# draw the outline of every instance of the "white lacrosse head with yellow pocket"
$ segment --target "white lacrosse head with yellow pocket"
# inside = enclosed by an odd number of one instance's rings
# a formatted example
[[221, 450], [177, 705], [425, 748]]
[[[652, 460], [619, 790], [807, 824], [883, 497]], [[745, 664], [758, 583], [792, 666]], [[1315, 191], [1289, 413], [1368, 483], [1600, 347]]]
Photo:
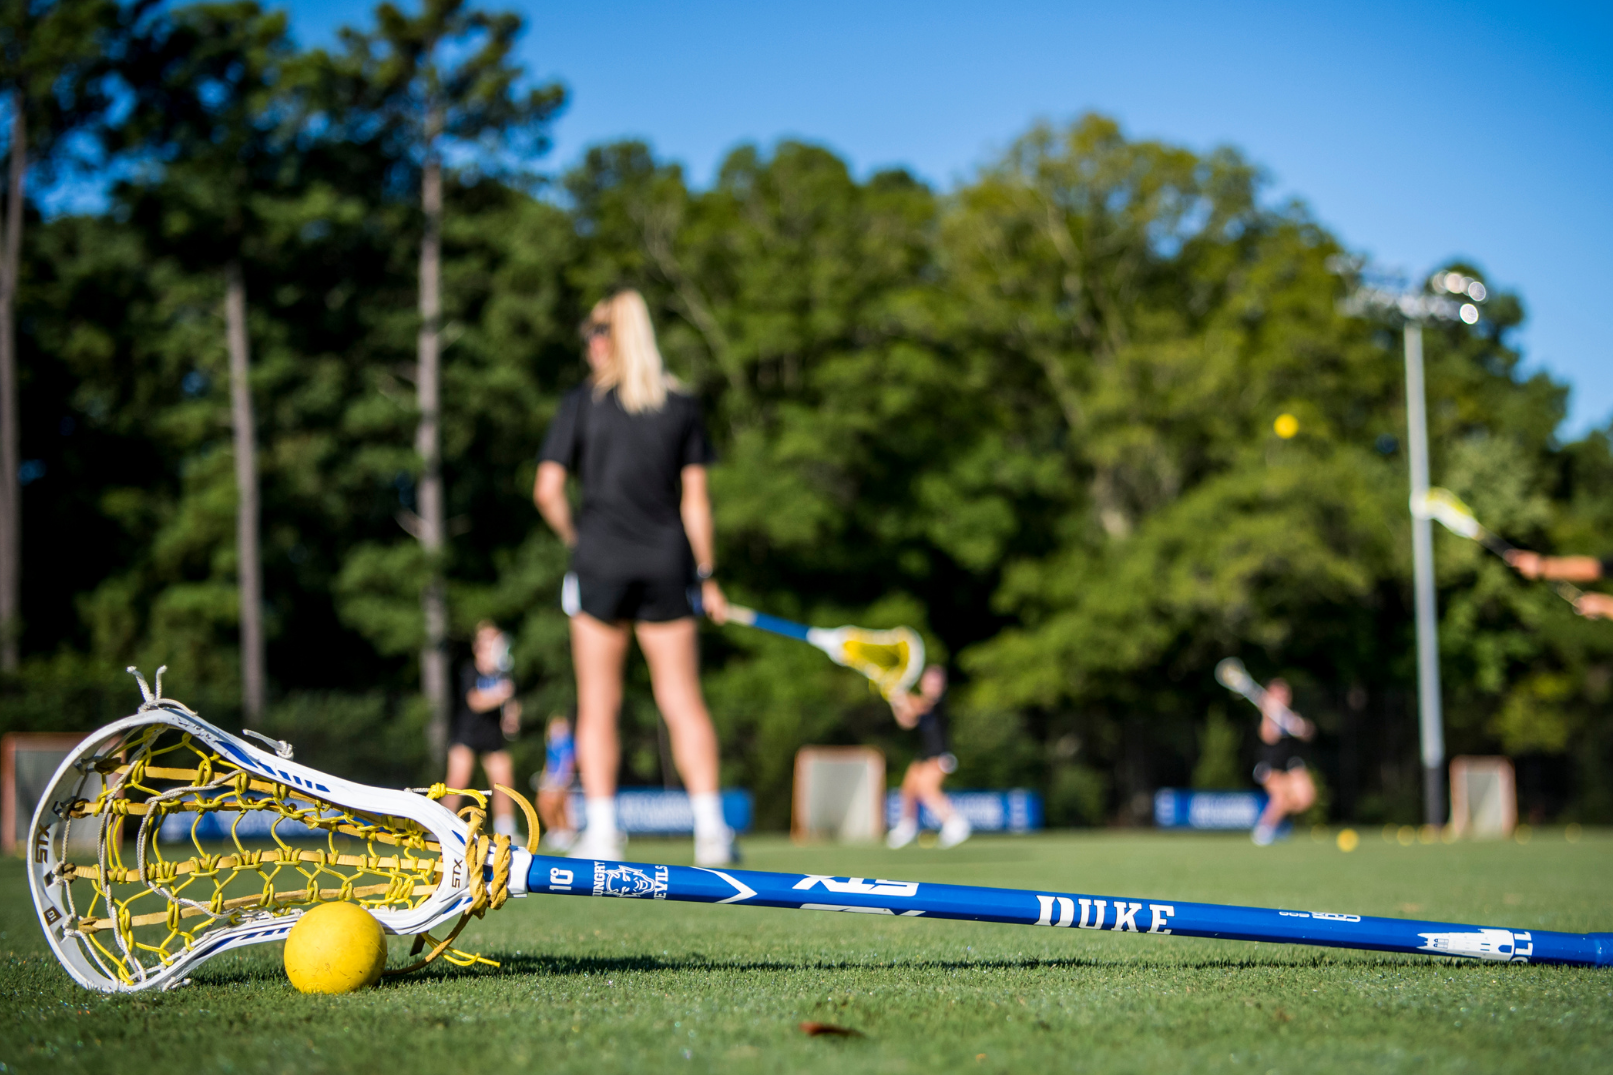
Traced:
[[925, 649], [921, 637], [910, 628], [902, 627], [886, 630], [871, 630], [853, 626], [844, 626], [832, 629], [812, 627], [807, 634], [807, 641], [824, 652], [838, 664], [855, 669], [870, 679], [887, 699], [897, 693], [911, 689], [924, 669]]
[[1435, 520], [1459, 536], [1475, 540], [1482, 540], [1486, 533], [1485, 529], [1477, 520], [1472, 511], [1462, 500], [1449, 490], [1439, 487], [1431, 487], [1421, 495], [1413, 494], [1410, 506], [1413, 517]]
[[460, 925], [431, 951], [461, 963], [480, 959], [447, 948], [469, 917], [524, 893], [530, 853], [479, 832], [484, 815], [472, 807], [457, 816], [427, 795], [348, 782], [292, 761], [285, 743], [273, 754], [209, 724], [179, 702], [161, 698], [160, 672], [155, 695], [140, 681], [147, 700], [137, 713], [91, 734], [63, 761], [34, 813], [27, 850], [29, 886], [49, 945], [72, 977], [86, 987], [112, 993], [178, 986], [193, 967], [220, 953], [284, 938], [303, 911], [326, 901], [353, 901], [372, 913], [389, 934], [422, 934], [456, 917]]

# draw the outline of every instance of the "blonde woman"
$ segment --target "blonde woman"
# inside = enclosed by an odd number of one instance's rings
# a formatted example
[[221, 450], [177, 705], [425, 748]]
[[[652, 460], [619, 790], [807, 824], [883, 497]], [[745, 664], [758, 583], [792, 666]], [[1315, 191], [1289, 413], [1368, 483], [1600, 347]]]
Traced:
[[[695, 859], [700, 866], [724, 865], [734, 861], [733, 834], [723, 821], [718, 793], [718, 743], [699, 684], [696, 622], [691, 590], [698, 583], [702, 608], [717, 624], [726, 620], [727, 604], [715, 577], [714, 536], [706, 468], [714, 459], [697, 403], [664, 369], [645, 301], [629, 289], [598, 303], [582, 328], [591, 374], [587, 382], [564, 398], [540, 452], [534, 499], [546, 522], [573, 552], [561, 602], [568, 615], [578, 692], [576, 754], [585, 797], [585, 828], [571, 854], [578, 858], [620, 860], [623, 841], [616, 824], [615, 797], [620, 750], [617, 726], [630, 633], [636, 636], [649, 667], [655, 699], [670, 733], [674, 759], [690, 797], [695, 819]], [[580, 479], [581, 507], [574, 521], [565, 492], [568, 473]]]

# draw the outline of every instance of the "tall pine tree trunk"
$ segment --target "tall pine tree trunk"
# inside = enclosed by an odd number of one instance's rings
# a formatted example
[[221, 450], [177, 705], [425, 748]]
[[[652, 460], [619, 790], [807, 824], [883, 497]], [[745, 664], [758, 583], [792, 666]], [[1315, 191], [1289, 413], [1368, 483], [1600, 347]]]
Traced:
[[259, 541], [259, 491], [255, 447], [255, 427], [249, 377], [250, 365], [245, 287], [239, 260], [231, 260], [226, 268], [226, 293], [225, 310], [230, 376], [237, 498], [237, 547], [243, 718], [248, 727], [259, 724], [264, 710], [266, 674], [262, 608], [262, 577]]
[[421, 655], [421, 687], [431, 711], [427, 742], [435, 758], [442, 759], [446, 755], [450, 701], [447, 643], [448, 613], [443, 567], [445, 556], [445, 509], [441, 454], [440, 406], [441, 231], [443, 207], [441, 162], [435, 144], [443, 123], [441, 109], [434, 108], [427, 114], [425, 162], [422, 181], [424, 225], [419, 268], [419, 308], [421, 323], [418, 345], [417, 393], [420, 417], [415, 444], [423, 465], [418, 490], [419, 537], [429, 565], [429, 578], [422, 592], [425, 640]]
[[0, 670], [13, 671], [18, 667], [21, 618], [20, 585], [21, 535], [19, 408], [16, 359], [15, 308], [19, 277], [27, 146], [23, 95], [19, 89], [11, 92], [10, 163], [3, 250], [0, 254]]

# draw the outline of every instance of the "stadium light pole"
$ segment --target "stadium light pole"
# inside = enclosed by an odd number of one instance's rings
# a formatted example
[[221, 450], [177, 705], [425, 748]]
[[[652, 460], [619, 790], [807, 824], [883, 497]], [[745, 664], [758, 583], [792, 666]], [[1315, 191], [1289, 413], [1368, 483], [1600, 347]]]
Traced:
[[[1422, 327], [1429, 320], [1459, 321], [1471, 325], [1480, 320], [1477, 303], [1485, 301], [1487, 290], [1481, 281], [1456, 272], [1437, 272], [1430, 277], [1425, 289], [1407, 290], [1359, 287], [1345, 303], [1346, 311], [1360, 315], [1373, 310], [1399, 316], [1403, 321], [1411, 504], [1421, 503], [1429, 487], [1429, 473]], [[1438, 658], [1438, 628], [1430, 518], [1412, 510], [1414, 594], [1418, 660], [1419, 731], [1423, 771], [1425, 823], [1438, 826], [1446, 820], [1446, 791], [1441, 688]]]

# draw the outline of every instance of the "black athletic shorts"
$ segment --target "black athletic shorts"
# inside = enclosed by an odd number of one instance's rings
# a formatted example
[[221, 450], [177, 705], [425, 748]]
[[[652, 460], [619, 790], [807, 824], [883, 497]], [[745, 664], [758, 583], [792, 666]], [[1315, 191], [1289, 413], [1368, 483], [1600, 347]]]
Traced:
[[502, 733], [501, 724], [501, 708], [482, 713], [461, 709], [456, 718], [451, 739], [452, 745], [463, 745], [480, 754], [506, 750], [509, 745]]
[[1261, 743], [1259, 761], [1254, 769], [1253, 774], [1257, 783], [1263, 783], [1274, 772], [1284, 772], [1305, 768], [1306, 764], [1298, 740], [1285, 736], [1273, 744]]
[[920, 740], [920, 747], [916, 757], [916, 761], [925, 761], [934, 758], [939, 759], [942, 771], [947, 774], [956, 770], [956, 757], [950, 752], [946, 724], [943, 716], [937, 713], [936, 709], [932, 709], [920, 716], [917, 728]]
[[581, 611], [607, 624], [625, 621], [648, 622], [666, 622], [695, 616], [690, 594], [690, 581], [686, 578], [653, 578], [622, 580], [601, 579], [571, 571], [565, 577], [562, 589], [562, 607], [569, 617]]

